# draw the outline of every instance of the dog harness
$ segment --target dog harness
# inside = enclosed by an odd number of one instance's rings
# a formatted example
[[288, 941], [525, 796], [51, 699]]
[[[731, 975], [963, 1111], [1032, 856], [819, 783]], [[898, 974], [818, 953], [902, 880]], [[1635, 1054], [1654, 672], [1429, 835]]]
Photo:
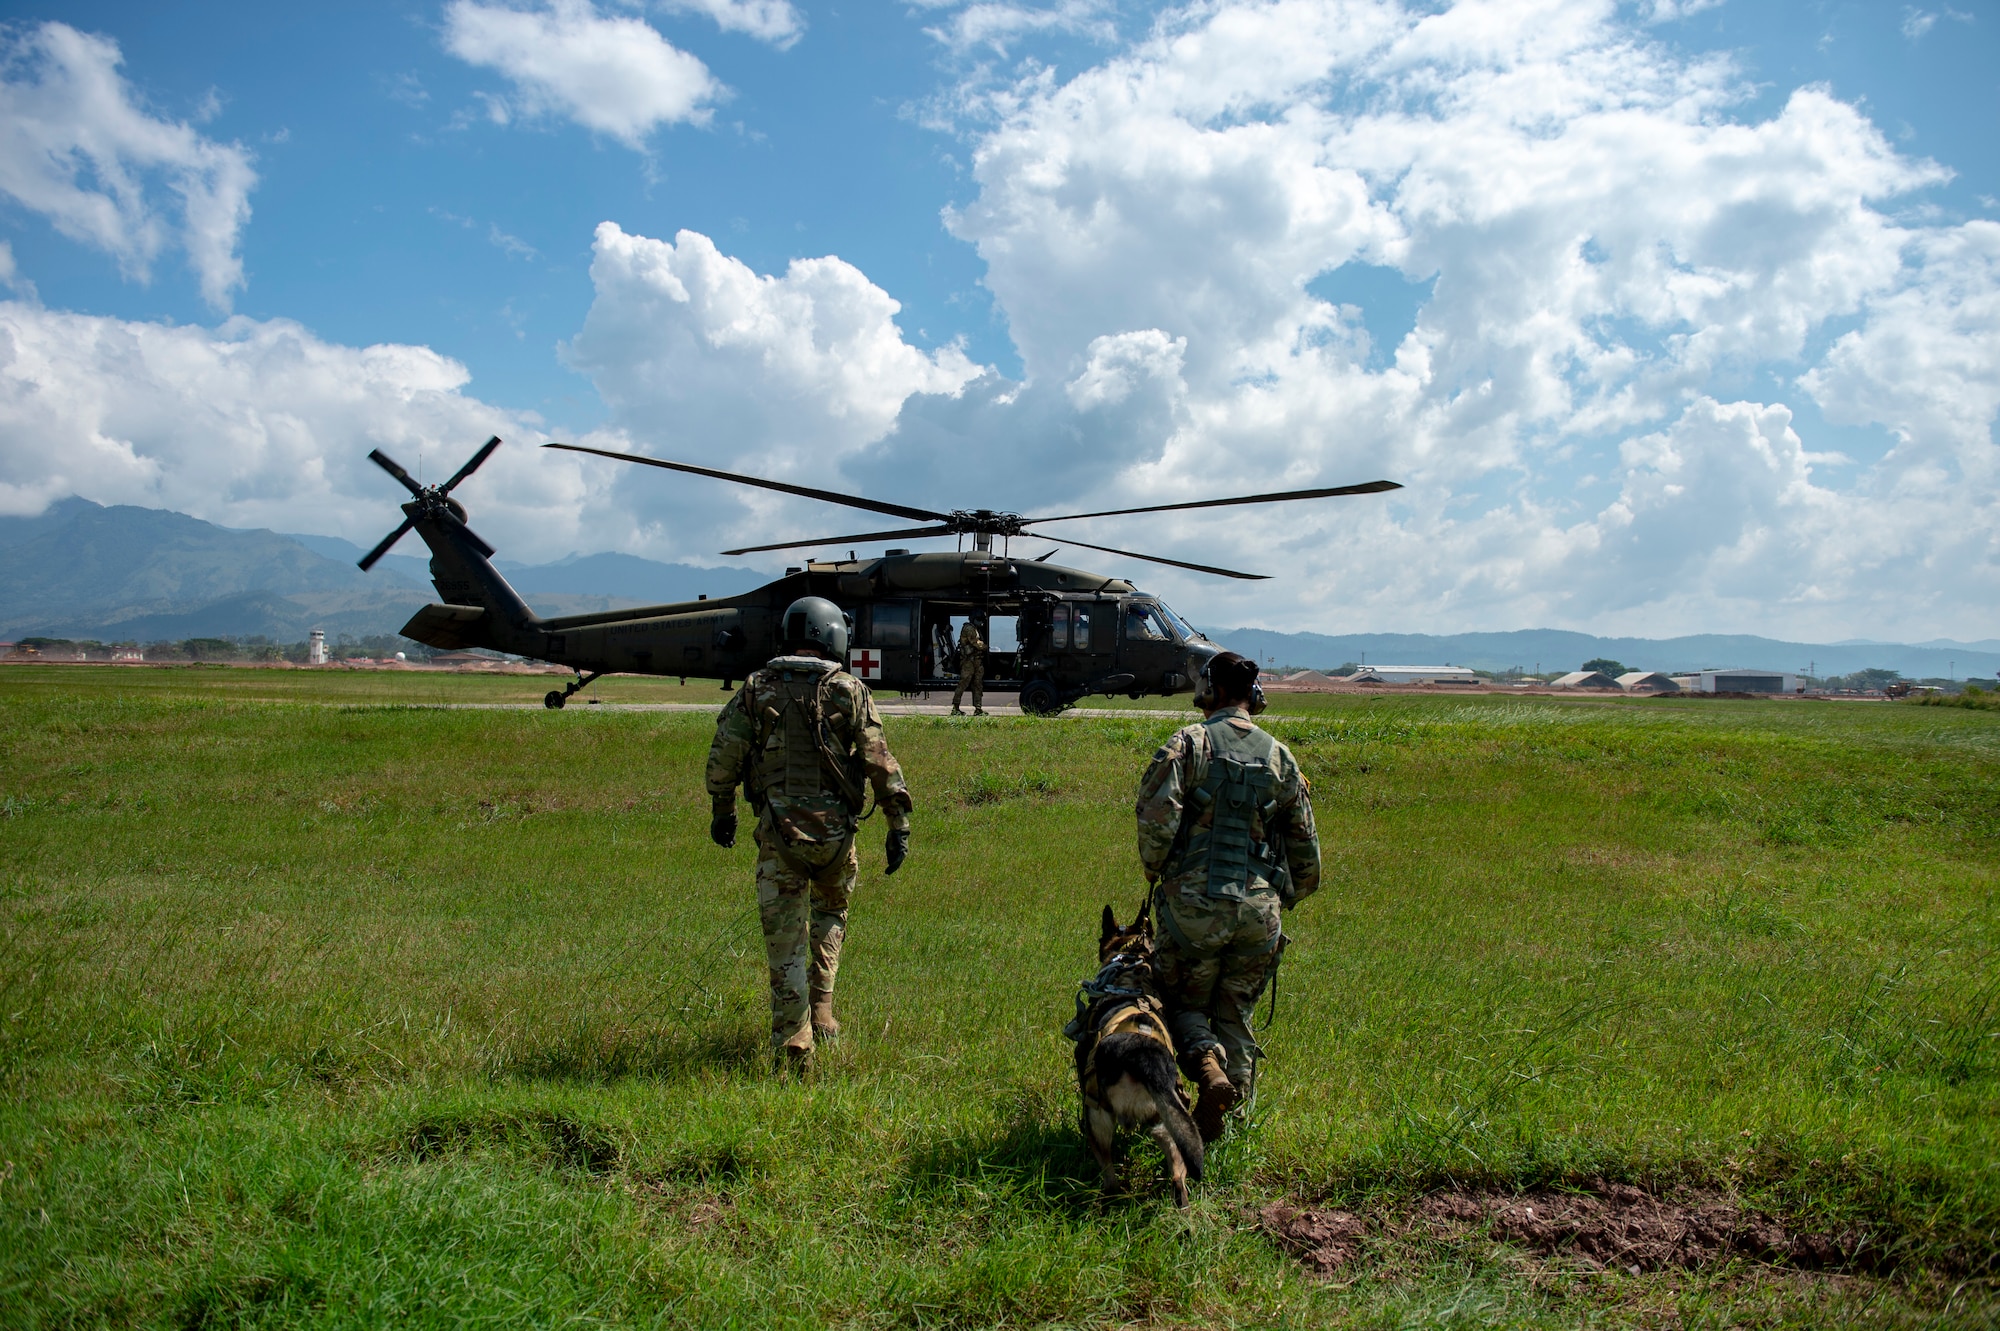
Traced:
[[1171, 1058], [1175, 1052], [1171, 1037], [1162, 1015], [1162, 1004], [1152, 996], [1141, 994], [1111, 1009], [1096, 1029], [1090, 1052], [1086, 1058], [1081, 1084], [1085, 1096], [1092, 1099], [1101, 1098], [1102, 1090], [1097, 1077], [1096, 1054], [1104, 1039], [1117, 1033], [1136, 1033], [1162, 1042]]

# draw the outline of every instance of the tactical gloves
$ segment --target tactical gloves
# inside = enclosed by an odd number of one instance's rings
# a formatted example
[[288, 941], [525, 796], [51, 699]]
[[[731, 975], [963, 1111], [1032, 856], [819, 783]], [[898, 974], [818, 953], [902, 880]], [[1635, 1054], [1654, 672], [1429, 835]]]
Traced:
[[885, 875], [893, 875], [901, 866], [907, 857], [910, 840], [910, 829], [906, 827], [890, 829], [887, 837]]
[[733, 794], [713, 797], [712, 804], [711, 839], [719, 846], [726, 849], [734, 847], [737, 828], [737, 819]]

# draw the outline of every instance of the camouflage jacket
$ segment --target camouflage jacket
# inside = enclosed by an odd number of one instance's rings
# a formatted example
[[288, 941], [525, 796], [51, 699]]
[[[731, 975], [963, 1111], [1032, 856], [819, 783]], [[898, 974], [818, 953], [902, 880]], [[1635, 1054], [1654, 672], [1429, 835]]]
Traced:
[[[1218, 710], [1207, 722], [1190, 725], [1175, 733], [1156, 753], [1140, 782], [1136, 806], [1138, 850], [1148, 877], [1160, 879], [1164, 888], [1195, 896], [1206, 893], [1209, 871], [1184, 866], [1189, 835], [1207, 829], [1213, 821], [1213, 807], [1189, 812], [1190, 797], [1205, 781], [1214, 747], [1207, 726], [1221, 721], [1241, 736], [1263, 735], [1240, 706]], [[1289, 883], [1273, 883], [1253, 872], [1249, 890], [1278, 888], [1288, 905], [1313, 893], [1320, 883], [1320, 855], [1307, 782], [1289, 748], [1274, 739], [1271, 765], [1276, 774], [1275, 807], [1268, 821], [1260, 810], [1251, 820], [1250, 834], [1260, 844], [1281, 840]], [[1183, 818], [1191, 820], [1184, 835]]]
[[852, 834], [866, 784], [870, 783], [891, 827], [908, 827], [911, 801], [898, 763], [887, 746], [880, 717], [867, 686], [833, 662], [814, 657], [790, 656], [776, 658], [751, 675], [721, 710], [706, 769], [706, 788], [712, 797], [729, 797], [740, 783], [761, 818], [789, 844], [837, 842]]
[[973, 658], [971, 654], [985, 652], [986, 644], [982, 638], [975, 622], [969, 619], [962, 626], [958, 640], [958, 649], [969, 663]]

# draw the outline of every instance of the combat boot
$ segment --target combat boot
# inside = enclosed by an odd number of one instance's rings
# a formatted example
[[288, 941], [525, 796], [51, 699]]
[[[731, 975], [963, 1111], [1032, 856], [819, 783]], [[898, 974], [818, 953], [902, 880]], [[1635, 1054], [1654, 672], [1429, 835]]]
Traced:
[[841, 1029], [840, 1024], [833, 1014], [831, 992], [815, 992], [811, 998], [811, 1023], [816, 1043], [828, 1044], [837, 1040]]
[[1227, 1075], [1220, 1050], [1212, 1046], [1201, 1051], [1196, 1080], [1199, 1086], [1199, 1096], [1193, 1116], [1204, 1145], [1222, 1137], [1227, 1113], [1238, 1101], [1238, 1091]]
[[811, 1074], [815, 1065], [815, 1051], [813, 1046], [786, 1045], [782, 1048], [780, 1067], [781, 1072], [803, 1079]]

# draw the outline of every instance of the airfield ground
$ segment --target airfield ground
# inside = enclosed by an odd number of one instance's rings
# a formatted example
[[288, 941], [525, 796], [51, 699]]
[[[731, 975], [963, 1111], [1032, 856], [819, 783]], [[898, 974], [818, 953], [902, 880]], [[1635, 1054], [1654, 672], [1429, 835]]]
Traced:
[[[1993, 1325], [2000, 1316], [2000, 715], [1901, 705], [1279, 696], [1272, 715], [1313, 778], [1329, 882], [1296, 914], [1255, 1125], [1221, 1150], [1189, 1216], [1164, 1204], [1136, 1152], [1139, 1199], [1104, 1203], [1077, 1135], [1063, 1023], [1104, 902], [1138, 903], [1128, 801], [1137, 769], [1175, 720], [1130, 713], [1075, 721], [890, 719], [920, 810], [910, 867], [882, 879], [879, 824], [869, 823], [841, 996], [849, 1034], [805, 1085], [765, 1072], [761, 957], [745, 850], [709, 846], [699, 776], [709, 721], [681, 710], [459, 708], [461, 702], [532, 702], [543, 680], [422, 674], [13, 667], [0, 677], [0, 1324], [667, 1324], [692, 1326]], [[615, 702], [720, 701], [714, 684], [612, 679], [593, 687]]]

